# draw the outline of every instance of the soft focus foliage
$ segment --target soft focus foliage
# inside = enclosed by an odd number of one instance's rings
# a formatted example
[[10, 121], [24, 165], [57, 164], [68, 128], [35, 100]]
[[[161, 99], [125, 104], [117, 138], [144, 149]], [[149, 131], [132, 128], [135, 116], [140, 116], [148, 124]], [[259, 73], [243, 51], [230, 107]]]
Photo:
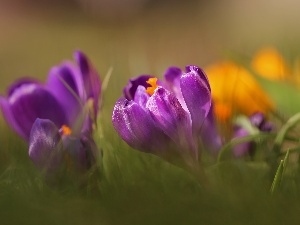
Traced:
[[[94, 132], [87, 137], [82, 134], [82, 120], [74, 119], [72, 123], [35, 119], [31, 145], [36, 148], [38, 169], [27, 156], [28, 144], [9, 129], [3, 117], [0, 124], [0, 224], [109, 224], [152, 224], [299, 224], [300, 192], [299, 147], [300, 120], [299, 63], [299, 3], [293, 0], [281, 1], [201, 1], [195, 0], [189, 1], [129, 0], [115, 5], [115, 1], [45, 0], [41, 1], [25, 0], [0, 1], [1, 51], [0, 56], [1, 94], [14, 79], [28, 74], [38, 76], [38, 80], [46, 80], [47, 69], [56, 63], [59, 69], [65, 63], [57, 64], [62, 58], [69, 58], [70, 51], [79, 48], [88, 54], [104, 79], [100, 97], [101, 107], [99, 111], [95, 97], [100, 90], [94, 81], [84, 85], [88, 90], [94, 90], [80, 96], [93, 123], [85, 123]], [[184, 148], [185, 152], [190, 150], [184, 143], [186, 136], [185, 127], [192, 124], [179, 123], [175, 108], [180, 108], [175, 99], [164, 93], [173, 93], [187, 114], [196, 113], [190, 121], [197, 124], [192, 130], [193, 134], [201, 136], [198, 146], [201, 157], [186, 165], [146, 152], [136, 150], [121, 139], [111, 123], [111, 115], [116, 101], [126, 106], [141, 106], [154, 95], [151, 105], [156, 110], [154, 124], [159, 124], [159, 132], [149, 132], [153, 127], [153, 118], [143, 113], [128, 115], [120, 118], [133, 118], [134, 123], [122, 127], [126, 135], [143, 147], [156, 145], [162, 150], [173, 137], [175, 145], [166, 146], [173, 154]], [[164, 79], [148, 80], [153, 76], [145, 75], [138, 81], [130, 76], [138, 74], [161, 74], [168, 65], [175, 65], [181, 68], [188, 64], [204, 65], [218, 58], [224, 58], [223, 52], [229, 53], [229, 61], [219, 64], [223, 69], [215, 69], [218, 75], [209, 77], [213, 99], [209, 113], [203, 123], [201, 108], [202, 94], [195, 94], [195, 82], [186, 82], [185, 90], [189, 91], [190, 107], [184, 105], [177, 85], [164, 86]], [[54, 115], [50, 120], [59, 120], [55, 113], [67, 111], [67, 117], [76, 112], [66, 91], [63, 95], [56, 80], [51, 96], [63, 103], [65, 107], [55, 106], [42, 95], [34, 109], [47, 108], [44, 112]], [[89, 149], [93, 145], [97, 154], [84, 170], [73, 170], [82, 149]], [[61, 160], [65, 162], [61, 169], [45, 178], [45, 164], [53, 165]], [[44, 82], [25, 87], [16, 92], [22, 97], [37, 87], [44, 92]], [[27, 116], [22, 109], [14, 114], [22, 126], [29, 126], [33, 124], [22, 123]], [[52, 158], [52, 154], [39, 156], [40, 150], [46, 150], [63, 153]], [[220, 140], [218, 150], [212, 154], [210, 143], [215, 139]], [[124, 89], [125, 99], [118, 100], [128, 79], [134, 88]], [[272, 44], [276, 46], [270, 48], [251, 55], [259, 47]], [[235, 155], [234, 150], [242, 146], [248, 154]], [[78, 73], [89, 71], [81, 59], [81, 69], [74, 69]], [[215, 124], [223, 133], [210, 132], [211, 124]], [[274, 126], [270, 133], [264, 131], [269, 121]], [[31, 105], [19, 99], [19, 104], [32, 109]], [[128, 127], [140, 132], [128, 133]], [[289, 72], [282, 73], [284, 63]], [[252, 65], [256, 59], [259, 70]], [[102, 8], [101, 2], [111, 2]], [[19, 7], [14, 8], [4, 7], [11, 4]], [[255, 109], [262, 111], [255, 114], [251, 116]], [[28, 7], [30, 1], [36, 10]], [[145, 143], [145, 133], [150, 141]], [[136, 7], [129, 7], [135, 1]], [[183, 155], [177, 154], [179, 160]]]

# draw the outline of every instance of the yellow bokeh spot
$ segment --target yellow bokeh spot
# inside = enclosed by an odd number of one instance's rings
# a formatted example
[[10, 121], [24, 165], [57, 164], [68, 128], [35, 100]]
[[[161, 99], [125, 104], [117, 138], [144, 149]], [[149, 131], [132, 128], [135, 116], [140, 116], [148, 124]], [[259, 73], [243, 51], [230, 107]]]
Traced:
[[217, 63], [209, 66], [205, 69], [211, 86], [213, 100], [215, 104], [215, 110], [216, 116], [222, 119], [228, 119], [227, 117], [231, 116], [237, 113], [242, 113], [248, 115], [258, 111], [265, 113], [271, 112], [274, 108], [273, 103], [269, 97], [264, 91], [260, 85], [248, 71], [242, 67], [232, 62], [228, 61]]
[[156, 88], [158, 87], [157, 82], [158, 79], [156, 78], [150, 78], [145, 82], [147, 83], [151, 86], [149, 87], [147, 87], [146, 92], [151, 96], [152, 96]]
[[71, 135], [72, 131], [71, 128], [66, 125], [62, 125], [61, 130], [60, 130], [62, 134], [63, 135], [67, 135], [65, 136]]
[[287, 65], [287, 64], [281, 54], [274, 48], [270, 47], [266, 47], [258, 51], [254, 56], [252, 62], [252, 66], [255, 71], [256, 72], [260, 75], [268, 79], [275, 80], [279, 80], [286, 79], [288, 76], [289, 78], [290, 70]]

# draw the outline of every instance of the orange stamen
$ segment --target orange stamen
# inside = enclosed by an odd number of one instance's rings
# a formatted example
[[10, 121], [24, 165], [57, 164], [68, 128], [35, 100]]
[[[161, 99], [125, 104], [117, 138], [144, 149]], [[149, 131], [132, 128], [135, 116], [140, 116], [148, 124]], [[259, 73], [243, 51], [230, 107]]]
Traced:
[[66, 135], [67, 136], [71, 135], [72, 131], [71, 128], [66, 125], [62, 125], [61, 129], [60, 130], [62, 134], [62, 135]]
[[156, 88], [158, 87], [157, 82], [158, 79], [156, 78], [150, 78], [145, 82], [152, 86], [148, 87], [147, 86], [146, 92], [151, 96], [153, 95]]

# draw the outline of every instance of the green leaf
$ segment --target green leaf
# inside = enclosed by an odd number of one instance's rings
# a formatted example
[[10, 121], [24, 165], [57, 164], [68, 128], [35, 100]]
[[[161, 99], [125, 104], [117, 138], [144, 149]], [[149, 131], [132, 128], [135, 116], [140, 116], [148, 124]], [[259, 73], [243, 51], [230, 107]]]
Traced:
[[279, 154], [280, 150], [281, 147], [288, 131], [298, 124], [300, 121], [300, 113], [297, 113], [289, 119], [282, 127], [279, 131], [276, 137], [274, 142], [274, 146], [273, 149], [276, 154]]
[[271, 194], [274, 194], [279, 188], [280, 187], [284, 172], [287, 166], [288, 159], [289, 155], [289, 150], [288, 150], [285, 155], [285, 156], [283, 160], [281, 160], [273, 180], [272, 185], [270, 190]]

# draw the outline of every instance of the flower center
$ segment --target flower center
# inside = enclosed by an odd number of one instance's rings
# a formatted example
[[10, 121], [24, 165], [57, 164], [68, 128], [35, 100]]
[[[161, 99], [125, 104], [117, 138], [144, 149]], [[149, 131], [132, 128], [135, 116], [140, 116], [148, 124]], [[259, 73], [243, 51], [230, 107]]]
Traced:
[[156, 88], [158, 87], [157, 82], [158, 79], [156, 78], [150, 78], [145, 82], [151, 86], [149, 87], [147, 87], [146, 92], [151, 96], [153, 95]]
[[60, 130], [61, 135], [67, 136], [71, 135], [72, 131], [71, 128], [66, 125], [62, 125], [61, 129]]

